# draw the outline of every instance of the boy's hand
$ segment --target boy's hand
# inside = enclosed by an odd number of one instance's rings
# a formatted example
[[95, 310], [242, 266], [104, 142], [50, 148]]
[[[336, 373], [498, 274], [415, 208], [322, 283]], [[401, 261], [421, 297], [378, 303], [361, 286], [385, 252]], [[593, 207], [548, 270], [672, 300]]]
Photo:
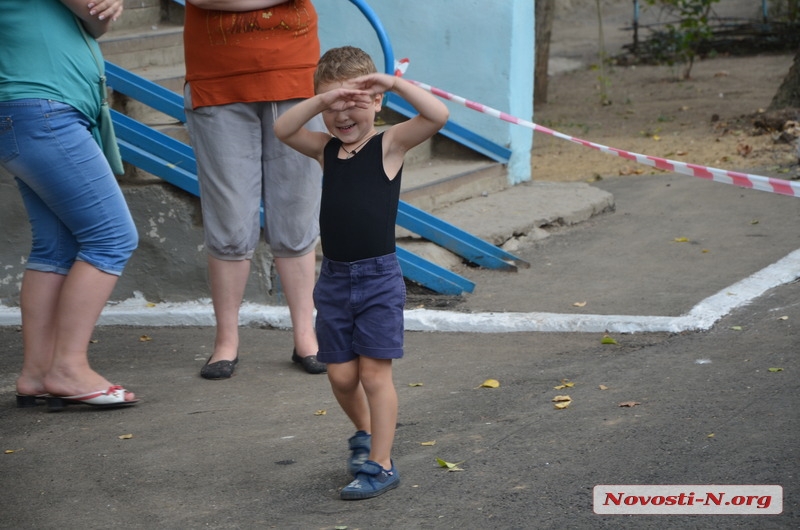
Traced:
[[393, 90], [398, 78], [387, 74], [375, 73], [356, 78], [351, 81], [352, 85], [357, 88], [371, 92], [372, 95], [381, 94]]
[[368, 109], [372, 101], [370, 93], [364, 90], [358, 90], [346, 88], [340, 88], [334, 90], [322, 93], [319, 96], [323, 104], [327, 109], [338, 112], [354, 108]]

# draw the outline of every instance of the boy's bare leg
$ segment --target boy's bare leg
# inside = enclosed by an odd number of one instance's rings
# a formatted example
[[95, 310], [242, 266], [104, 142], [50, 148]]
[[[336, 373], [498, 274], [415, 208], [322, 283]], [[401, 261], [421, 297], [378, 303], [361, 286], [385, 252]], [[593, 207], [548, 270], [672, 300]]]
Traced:
[[359, 379], [359, 372], [360, 358], [344, 363], [328, 363], [328, 377], [335, 397], [345, 413], [355, 426], [356, 430], [370, 433], [371, 429], [370, 416], [370, 411], [365, 393]]
[[361, 356], [360, 360], [360, 379], [368, 400], [372, 433], [372, 442], [370, 456], [370, 460], [378, 463], [386, 470], [392, 469], [391, 452], [395, 435], [398, 410], [398, 400], [392, 374], [392, 359], [374, 359]]
[[236, 261], [222, 260], [208, 256], [208, 265], [211, 294], [216, 320], [216, 335], [213, 354], [208, 364], [224, 360], [232, 361], [237, 357], [239, 344], [239, 313], [250, 271], [250, 260], [245, 259]]

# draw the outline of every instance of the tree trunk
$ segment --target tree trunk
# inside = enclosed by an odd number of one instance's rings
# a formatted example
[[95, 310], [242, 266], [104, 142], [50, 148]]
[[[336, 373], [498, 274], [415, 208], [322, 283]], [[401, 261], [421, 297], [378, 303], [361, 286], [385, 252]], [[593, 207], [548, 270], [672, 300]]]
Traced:
[[555, 6], [555, 0], [535, 0], [535, 51], [534, 94], [534, 106], [538, 106], [547, 102], [548, 77], [548, 67], [550, 46]]
[[799, 48], [794, 58], [793, 64], [773, 98], [769, 106], [769, 110], [778, 110], [788, 108], [800, 108], [800, 50]]

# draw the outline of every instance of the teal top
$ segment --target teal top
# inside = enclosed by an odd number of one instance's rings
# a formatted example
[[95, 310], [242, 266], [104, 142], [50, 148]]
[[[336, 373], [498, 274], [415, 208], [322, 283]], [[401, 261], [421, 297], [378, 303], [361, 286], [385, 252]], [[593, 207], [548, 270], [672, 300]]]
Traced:
[[54, 100], [70, 105], [85, 115], [94, 127], [100, 111], [101, 98], [100, 77], [104, 74], [102, 53], [95, 39], [86, 32], [87, 43], [78, 25], [78, 20], [68, 8], [58, 0], [0, 0], [0, 36], [0, 102], [29, 98]]

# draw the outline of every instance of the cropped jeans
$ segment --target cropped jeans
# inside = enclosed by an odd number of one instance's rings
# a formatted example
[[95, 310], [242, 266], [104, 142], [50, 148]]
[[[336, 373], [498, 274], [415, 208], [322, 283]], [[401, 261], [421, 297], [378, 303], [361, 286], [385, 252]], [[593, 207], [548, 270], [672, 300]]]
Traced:
[[120, 275], [138, 242], [137, 231], [121, 190], [100, 148], [91, 135], [87, 118], [71, 106], [47, 99], [22, 99], [0, 103], [0, 164], [14, 176], [23, 199], [32, 228], [32, 246], [26, 269], [67, 275], [75, 260], [83, 261], [108, 274]]

